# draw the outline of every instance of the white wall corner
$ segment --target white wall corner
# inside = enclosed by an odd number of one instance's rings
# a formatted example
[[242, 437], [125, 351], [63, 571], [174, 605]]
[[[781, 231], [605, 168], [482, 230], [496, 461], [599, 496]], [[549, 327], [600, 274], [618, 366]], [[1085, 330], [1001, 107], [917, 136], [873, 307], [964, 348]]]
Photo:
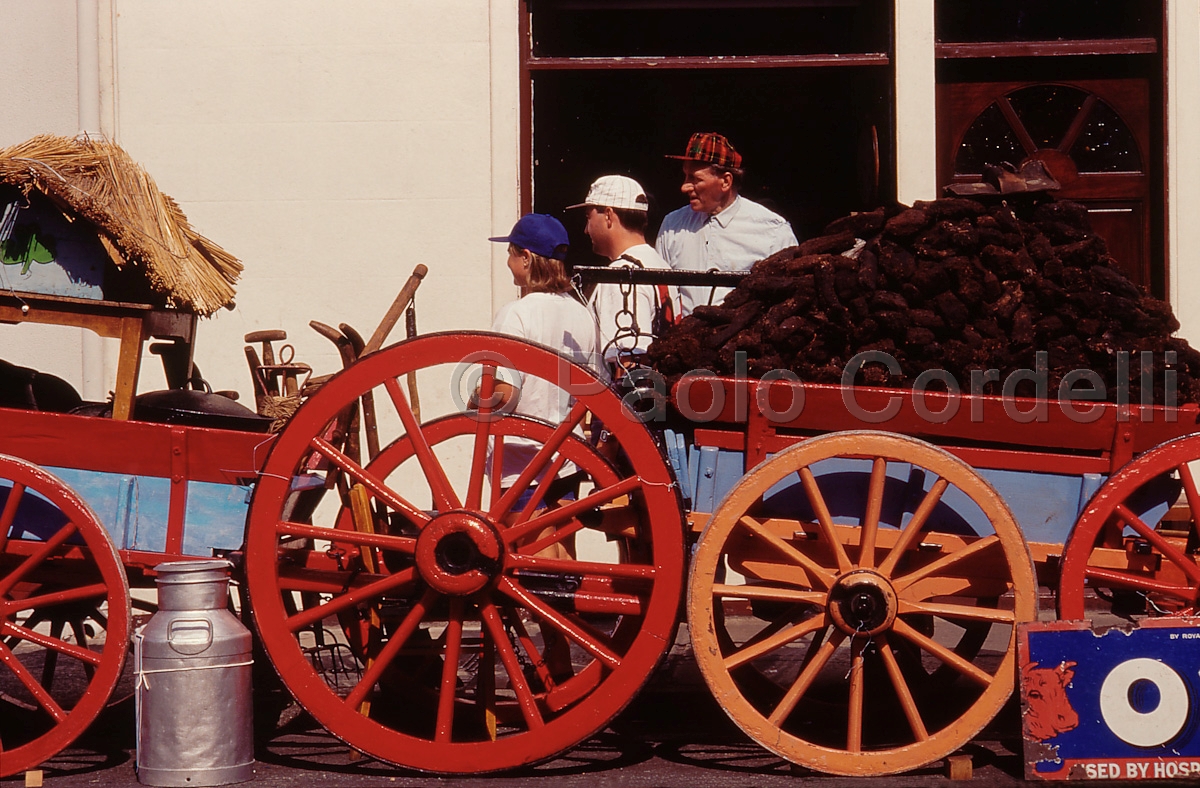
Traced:
[[931, 200], [937, 197], [936, 81], [935, 60], [934, 0], [904, 0], [895, 4], [895, 69], [897, 196], [899, 202], [910, 205], [916, 200]]
[[1166, 145], [1168, 168], [1167, 200], [1169, 271], [1169, 301], [1182, 326], [1177, 334], [1195, 343], [1200, 341], [1200, 154], [1200, 101], [1196, 101], [1200, 93], [1200, 5], [1193, 0], [1170, 0], [1167, 4], [1167, 111]]
[[[519, 4], [508, 0], [489, 0], [491, 71], [490, 87], [491, 147], [491, 231], [504, 236], [518, 217], [520, 208], [520, 78]], [[517, 293], [506, 266], [507, 256], [505, 244], [491, 244], [491, 302], [493, 315], [500, 306], [516, 297]], [[490, 314], [486, 324], [492, 324]]]

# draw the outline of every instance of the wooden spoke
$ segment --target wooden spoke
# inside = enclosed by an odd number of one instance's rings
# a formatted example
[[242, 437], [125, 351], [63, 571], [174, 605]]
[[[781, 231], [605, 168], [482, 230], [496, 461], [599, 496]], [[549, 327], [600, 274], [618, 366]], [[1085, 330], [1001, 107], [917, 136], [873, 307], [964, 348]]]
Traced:
[[554, 690], [556, 683], [548, 668], [544, 654], [537, 648], [515, 608], [509, 605], [498, 606], [501, 613], [502, 619], [515, 632], [517, 642], [521, 645], [531, 663], [539, 679], [548, 692]]
[[634, 477], [630, 477], [595, 491], [578, 500], [554, 509], [544, 510], [537, 516], [520, 525], [505, 530], [504, 535], [506, 542], [511, 545], [528, 535], [539, 531], [544, 528], [554, 526], [572, 519], [612, 501], [640, 487], [642, 481]]
[[581, 400], [576, 402], [566, 419], [550, 435], [509, 489], [505, 492], [488, 513], [490, 517], [499, 519], [510, 510], [520, 496], [541, 473], [554, 455], [571, 435], [576, 426], [580, 424], [588, 411], [586, 403]]
[[484, 364], [479, 385], [479, 405], [467, 494], [464, 504], [467, 509], [478, 510], [482, 507], [482, 494], [489, 440], [491, 434], [493, 399], [495, 392], [495, 369], [494, 365]]
[[445, 640], [442, 672], [436, 719], [435, 741], [450, 742], [453, 724], [453, 714], [457, 690], [459, 658], [461, 653], [463, 617], [463, 600], [458, 598], [450, 599], [448, 621], [444, 636]]
[[552, 608], [508, 577], [500, 579], [497, 589], [533, 612], [543, 621], [549, 624], [608, 666], [614, 669], [621, 665], [621, 657], [596, 638], [593, 633], [588, 633], [565, 616]]
[[399, 626], [390, 636], [387, 642], [376, 656], [359, 681], [344, 700], [346, 706], [357, 710], [366, 699], [384, 672], [419, 626], [429, 608], [437, 598], [437, 594], [431, 590], [427, 590], [423, 597], [412, 607]]
[[843, 546], [837, 536], [829, 510], [811, 469], [807, 467], [802, 467], [799, 472], [806, 495], [817, 517], [823, 538], [827, 541], [834, 555], [837, 566], [838, 574], [851, 570], [852, 565]]
[[324, 618], [384, 595], [389, 591], [413, 582], [415, 575], [413, 568], [408, 568], [371, 584], [351, 590], [326, 602], [293, 614], [286, 619], [286, 625], [293, 633], [320, 621]]
[[926, 741], [929, 736], [917, 706], [886, 635], [882, 633], [877, 639], [877, 647], [885, 666], [888, 675], [912, 732], [917, 741]]
[[538, 477], [538, 481], [534, 488], [529, 500], [514, 521], [513, 525], [519, 525], [528, 521], [540, 507], [545, 497], [548, 487], [549, 481], [557, 478], [559, 473], [566, 464], [568, 458], [563, 454], [558, 454], [542, 474]]
[[1166, 595], [1190, 602], [1196, 602], [1200, 589], [1196, 586], [1179, 586], [1158, 580], [1151, 576], [1134, 574], [1116, 569], [1089, 566], [1085, 568], [1084, 573], [1087, 579], [1101, 585], [1146, 592], [1152, 592]]
[[11, 601], [5, 604], [5, 608], [10, 614], [23, 611], [47, 607], [74, 602], [82, 600], [105, 596], [107, 592], [107, 587], [98, 583], [46, 594], [41, 594]]
[[416, 540], [411, 537], [395, 536], [364, 531], [354, 531], [338, 528], [331, 528], [283, 521], [278, 524], [276, 531], [283, 537], [302, 537], [363, 546], [370, 546], [411, 555], [415, 552]]
[[4, 552], [9, 534], [17, 511], [23, 498], [26, 488], [24, 484], [14, 480], [7, 496], [4, 507], [0, 514], [0, 553]]
[[1200, 491], [1198, 491], [1197, 484], [1189, 464], [1185, 462], [1178, 466], [1177, 469], [1183, 486], [1188, 507], [1194, 524], [1200, 524]]
[[495, 648], [509, 677], [509, 683], [516, 697], [519, 708], [529, 729], [536, 730], [544, 727], [545, 723], [535, 697], [526, 680], [517, 655], [507, 637], [503, 624], [495, 607], [490, 601], [484, 601], [480, 608], [481, 619], [489, 633]]
[[69, 539], [78, 532], [74, 523], [67, 523], [30, 555], [15, 569], [5, 577], [0, 579], [0, 596], [6, 595], [33, 570], [52, 555]]
[[880, 573], [886, 576], [890, 576], [905, 553], [912, 547], [923, 530], [926, 522], [943, 495], [948, 486], [948, 481], [943, 478], [939, 478], [925, 496], [910, 520], [903, 528], [897, 541], [883, 561], [879, 568]]
[[497, 723], [495, 666], [496, 650], [490, 634], [485, 628], [481, 633], [481, 648], [478, 666], [476, 690], [476, 705], [489, 741], [497, 741]]
[[68, 715], [63, 709], [7, 647], [0, 643], [0, 664], [6, 665], [18, 680], [33, 697], [42, 708], [59, 724], [65, 723]]
[[974, 621], [983, 621], [1013, 625], [1016, 617], [1012, 611], [990, 608], [965, 605], [910, 601], [901, 599], [899, 603], [899, 614], [928, 614], [947, 619], [964, 619]]
[[1193, 583], [1200, 584], [1200, 567], [1185, 555], [1174, 545], [1169, 542], [1156, 530], [1146, 523], [1123, 503], [1117, 506], [1116, 510], [1120, 517], [1141, 536], [1153, 545], [1160, 553], [1184, 572]]
[[993, 680], [993, 676], [930, 638], [926, 636], [907, 624], [901, 619], [896, 619], [894, 623], [894, 630], [899, 636], [903, 637], [983, 687], [990, 685]]
[[778, 649], [807, 635], [827, 625], [826, 615], [823, 613], [810, 619], [794, 625], [775, 634], [726, 656], [723, 661], [726, 669], [731, 670]]
[[844, 639], [845, 635], [839, 631], [834, 631], [831, 636], [818, 650], [811, 661], [801, 671], [786, 694], [769, 716], [769, 721], [777, 727], [782, 725], [794, 710], [802, 696], [806, 693], [817, 676]]
[[657, 576], [656, 567], [648, 564], [612, 564], [517, 554], [510, 554], [507, 558], [508, 565], [514, 568], [575, 575], [652, 580]]
[[388, 377], [383, 383], [394, 405], [413, 447], [414, 452], [425, 476], [437, 508], [443, 511], [451, 509], [461, 508], [461, 504], [440, 462], [434, 454], [396, 378]]
[[744, 515], [738, 520], [738, 524], [766, 542], [790, 561], [804, 569], [811, 577], [827, 589], [831, 588], [835, 579], [834, 573], [823, 567], [769, 530], [756, 520], [748, 515]]
[[583, 529], [584, 525], [581, 520], [572, 520], [564, 527], [556, 529], [542, 537], [518, 548], [521, 553], [531, 555], [536, 555], [551, 546], [559, 543]]
[[426, 513], [398, 495], [385, 484], [344, 453], [339, 450], [323, 438], [318, 436], [311, 439], [312, 448], [325, 457], [353, 480], [362, 484], [377, 498], [393, 509], [401, 513], [408, 519], [420, 527], [430, 520], [430, 515]]
[[823, 592], [807, 591], [758, 585], [734, 585], [716, 584], [713, 587], [713, 596], [723, 598], [760, 599], [764, 600], [787, 601], [819, 606], [824, 606], [829, 596]]
[[16, 636], [21, 639], [78, 659], [83, 662], [94, 665], [99, 665], [104, 657], [100, 654], [67, 642], [57, 638], [44, 635], [11, 622], [0, 622], [0, 633]]
[[853, 753], [862, 752], [863, 705], [865, 692], [864, 659], [863, 654], [865, 639], [854, 639], [851, 648], [852, 655], [849, 679], [849, 700], [847, 734], [847, 751]]
[[943, 556], [915, 571], [901, 576], [893, 580], [893, 587], [898, 594], [920, 581], [932, 576], [936, 576], [943, 573], [959, 562], [977, 555], [987, 549], [994, 547], [1002, 547], [999, 537], [994, 535], [981, 538], [962, 549]]
[[886, 482], [887, 460], [881, 457], [876, 457], [873, 462], [864, 517], [861, 530], [860, 543], [859, 566], [865, 568], [874, 568], [876, 538], [881, 514], [884, 491]]

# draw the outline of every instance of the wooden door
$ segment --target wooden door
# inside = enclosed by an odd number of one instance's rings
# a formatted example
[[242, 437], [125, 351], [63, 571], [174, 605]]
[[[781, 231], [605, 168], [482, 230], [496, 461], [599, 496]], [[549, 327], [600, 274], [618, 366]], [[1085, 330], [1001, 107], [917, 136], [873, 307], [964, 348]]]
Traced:
[[1006, 162], [1018, 166], [1027, 160], [1039, 160], [1062, 187], [1055, 196], [1087, 205], [1094, 230], [1107, 241], [1109, 250], [1127, 276], [1139, 284], [1151, 287], [1152, 165], [1149, 80], [1137, 78], [1051, 82], [976, 82], [939, 85], [939, 184], [977, 182], [985, 165]]

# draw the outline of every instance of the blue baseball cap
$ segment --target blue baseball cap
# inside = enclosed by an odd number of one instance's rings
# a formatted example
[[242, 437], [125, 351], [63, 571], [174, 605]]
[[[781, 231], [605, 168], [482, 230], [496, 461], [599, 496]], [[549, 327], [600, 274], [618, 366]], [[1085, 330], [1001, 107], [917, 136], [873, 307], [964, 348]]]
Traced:
[[544, 257], [560, 260], [566, 260], [569, 243], [569, 236], [563, 224], [551, 215], [530, 213], [521, 217], [513, 227], [508, 236], [502, 237], [490, 237], [488, 241], [510, 243]]

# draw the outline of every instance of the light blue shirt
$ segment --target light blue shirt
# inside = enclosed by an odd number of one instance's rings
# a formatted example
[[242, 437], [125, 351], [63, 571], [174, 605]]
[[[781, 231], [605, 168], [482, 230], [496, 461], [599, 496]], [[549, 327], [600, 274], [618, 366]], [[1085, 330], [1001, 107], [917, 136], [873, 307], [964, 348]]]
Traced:
[[[664, 216], [656, 241], [656, 249], [672, 269], [706, 271], [710, 270], [731, 271], [747, 270], [756, 262], [780, 250], [797, 245], [797, 240], [790, 225], [785, 219], [752, 200], [738, 196], [727, 208], [715, 215], [700, 214], [686, 205]], [[721, 302], [731, 289], [726, 287], [680, 286], [681, 316], [690, 313], [695, 305]]]

